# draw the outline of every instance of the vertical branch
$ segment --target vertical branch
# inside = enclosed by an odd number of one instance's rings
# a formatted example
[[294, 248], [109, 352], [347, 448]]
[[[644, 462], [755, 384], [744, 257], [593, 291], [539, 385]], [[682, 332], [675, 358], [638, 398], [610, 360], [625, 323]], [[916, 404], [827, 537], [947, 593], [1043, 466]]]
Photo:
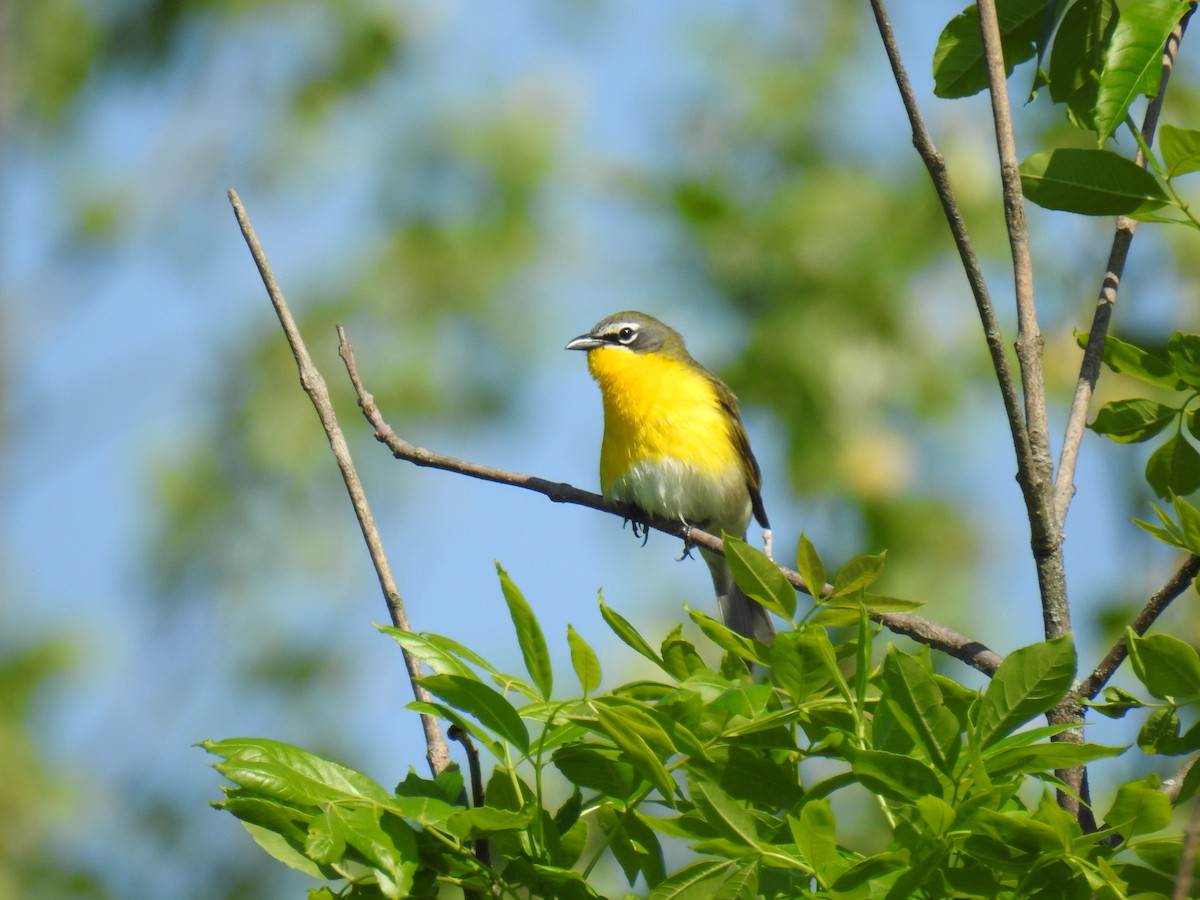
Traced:
[[910, 123], [913, 143], [930, 176], [956, 246], [975, 302], [1003, 402], [1015, 452], [1020, 483], [1023, 487], [1030, 482], [1026, 474], [1032, 466], [1029, 442], [1017, 387], [1005, 348], [1003, 336], [979, 261], [972, 244], [942, 156], [932, 139], [925, 124], [900, 55], [891, 24], [883, 0], [870, 0], [883, 44]]
[[[351, 458], [348, 446], [338, 423], [326, 383], [310, 356], [247, 214], [236, 192], [231, 189], [228, 194], [241, 230], [259, 271], [298, 366], [301, 384], [313, 404], [322, 423], [354, 508], [394, 625], [409, 631], [409, 623], [401, 596], [393, 576], [363, 488]], [[423, 714], [421, 718], [426, 740], [428, 762], [434, 775], [440, 774], [449, 764], [449, 752], [435, 717]], [[416, 682], [424, 674], [419, 660], [404, 650], [404, 657], [417, 700], [431, 701], [430, 694]]]
[[1043, 365], [1043, 340], [1038, 323], [1034, 296], [1032, 265], [1002, 47], [995, 0], [978, 0], [981, 35], [986, 61], [1000, 169], [1005, 215], [1013, 263], [1018, 329], [1016, 352], [1021, 372], [1031, 465], [1025, 476], [1030, 480], [1025, 492], [1031, 525], [1031, 541], [1041, 596], [1046, 639], [1056, 638], [1072, 630], [1062, 555], [1062, 530], [1053, 505], [1053, 463], [1048, 438], [1047, 409]]
[[[1058, 521], [1064, 523], [1075, 490], [1074, 474], [1090, 404], [1101, 370], [1102, 353], [1125, 264], [1137, 224], [1136, 220], [1121, 215], [1117, 222], [1105, 274], [1103, 278], [1066, 427], [1055, 484], [1055, 508]], [[1144, 116], [1141, 132], [1146, 147], [1152, 144], [1178, 48], [1193, 10], [1193, 4], [1170, 35], [1164, 48], [1162, 70], [1157, 94], [1150, 100]], [[1145, 155], [1140, 146], [1134, 161], [1139, 165], [1145, 166]]]

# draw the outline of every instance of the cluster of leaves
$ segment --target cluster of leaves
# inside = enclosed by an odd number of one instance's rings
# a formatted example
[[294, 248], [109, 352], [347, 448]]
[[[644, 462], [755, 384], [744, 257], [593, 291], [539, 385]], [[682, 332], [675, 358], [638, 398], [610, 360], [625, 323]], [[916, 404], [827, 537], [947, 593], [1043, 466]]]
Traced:
[[[1068, 119], [1079, 128], [1094, 135], [1098, 149], [1066, 147], [1031, 154], [1020, 166], [1024, 196], [1042, 207], [1096, 216], [1123, 215], [1200, 226], [1173, 184], [1176, 177], [1200, 169], [1200, 131], [1166, 126], [1161, 130], [1161, 158], [1149, 149], [1129, 117], [1130, 106], [1140, 97], [1157, 95], [1166, 39], [1192, 5], [1174, 0], [1074, 0], [997, 0], [997, 9], [1007, 72], [1035, 56], [1038, 63], [1030, 97], [1045, 87], [1054, 103], [1065, 104]], [[977, 7], [973, 5], [949, 23], [940, 36], [934, 60], [935, 93], [948, 98], [968, 96], [988, 87]], [[1103, 146], [1125, 125], [1146, 156], [1150, 170]], [[1155, 211], [1171, 205], [1184, 217], [1160, 218]]]
[[[271, 856], [330, 883], [314, 890], [311, 897], [433, 897], [444, 883], [491, 896], [600, 897], [589, 878], [602, 859], [613, 858], [632, 886], [642, 880], [651, 898], [834, 897], [1124, 897], [1141, 892], [1169, 892], [1181, 849], [1178, 837], [1152, 836], [1170, 824], [1171, 802], [1152, 779], [1125, 784], [1103, 816], [1104, 828], [1088, 835], [1053, 799], [1057, 770], [1123, 752], [1124, 748], [1056, 740], [1067, 726], [1023, 727], [1059, 702], [1072, 685], [1077, 661], [1070, 637], [1026, 647], [1010, 654], [981, 693], [932, 672], [929, 656], [890, 646], [873, 662], [874, 612], [904, 603], [867, 594], [883, 563], [880, 557], [857, 557], [833, 575], [834, 593], [804, 609], [774, 564], [746, 544], [727, 538], [732, 565], [742, 589], [792, 623], [770, 647], [743, 638], [700, 612], [689, 613], [710, 644], [699, 648], [675, 628], [655, 650], [628, 620], [601, 602], [603, 618], [620, 638], [662, 673], [600, 694], [601, 668], [597, 655], [573, 628], [566, 635], [581, 695], [555, 700], [547, 643], [529, 604], [502, 570], [500, 580], [529, 677], [503, 674], [475, 652], [446, 637], [383, 629], [435, 671], [423, 681], [435, 700], [411, 704], [468, 734], [495, 759], [481, 806], [469, 807], [456, 768], [430, 780], [411, 772], [392, 793], [357, 772], [272, 740], [246, 738], [204, 743], [234, 786], [217, 805], [236, 815]], [[864, 791], [892, 836], [886, 849], [864, 853], [840, 842], [834, 799]], [[1150, 637], [1135, 647], [1135, 668], [1152, 694], [1178, 689], [1136, 662], [1159, 649]], [[824, 569], [813, 547], [802, 537], [798, 566], [811, 583], [824, 584]], [[663, 845], [684, 842], [696, 854], [669, 872]], [[1190, 693], [1200, 695], [1200, 662], [1192, 652]], [[800, 763], [818, 760], [812, 778], [801, 777]], [[700, 650], [721, 652], [719, 664], [709, 665]]]
[[[1168, 500], [1189, 495], [1200, 489], [1200, 454], [1186, 435], [1200, 438], [1200, 420], [1191, 404], [1200, 394], [1200, 335], [1176, 332], [1167, 340], [1165, 356], [1107, 335], [1103, 351], [1103, 361], [1110, 369], [1163, 391], [1181, 392], [1183, 396], [1175, 405], [1150, 398], [1132, 398], [1109, 402], [1102, 407], [1089, 427], [1119, 444], [1149, 441], [1170, 427], [1170, 435], [1151, 455], [1145, 470], [1146, 479], [1159, 497]], [[1160, 539], [1193, 553], [1200, 552], [1200, 513], [1180, 498], [1176, 505], [1180, 525], [1177, 530], [1165, 532], [1155, 527], [1145, 526]]]
[[[1149, 707], [1151, 711], [1139, 732], [1137, 744], [1147, 754], [1181, 755], [1200, 751], [1200, 720], [1196, 717], [1200, 709], [1200, 654], [1189, 644], [1167, 634], [1140, 636], [1129, 630], [1126, 635], [1134, 672], [1153, 699], [1143, 700], [1120, 688], [1111, 686], [1104, 690], [1105, 703], [1094, 704], [1094, 709], [1111, 718], [1121, 718], [1132, 709]], [[1193, 765], [1186, 773], [1178, 802], [1200, 794], [1200, 774]], [[1194, 723], [1181, 734], [1183, 717]]]

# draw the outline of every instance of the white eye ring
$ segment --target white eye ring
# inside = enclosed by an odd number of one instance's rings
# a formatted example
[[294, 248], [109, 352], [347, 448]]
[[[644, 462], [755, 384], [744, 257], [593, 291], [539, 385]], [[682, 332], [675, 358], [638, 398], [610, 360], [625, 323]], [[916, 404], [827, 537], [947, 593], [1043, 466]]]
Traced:
[[618, 340], [623, 344], [628, 344], [633, 342], [637, 335], [637, 330], [631, 326], [623, 326], [617, 333]]

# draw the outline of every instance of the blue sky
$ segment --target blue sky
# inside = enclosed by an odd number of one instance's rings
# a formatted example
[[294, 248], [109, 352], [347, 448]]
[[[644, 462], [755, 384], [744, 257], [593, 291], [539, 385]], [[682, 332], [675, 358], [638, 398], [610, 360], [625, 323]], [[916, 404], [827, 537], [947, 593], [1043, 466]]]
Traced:
[[[358, 751], [351, 764], [388, 783], [424, 761], [415, 721], [397, 712], [407, 698], [399, 652], [370, 626], [386, 617], [362, 553], [338, 596], [257, 610], [201, 596], [166, 619], [151, 613], [141, 554], [156, 498], [153, 472], [178, 455], [204, 418], [216, 366], [241, 333], [271, 327], [270, 310], [223, 193], [238, 187], [286, 292], [293, 294], [363, 236], [364, 167], [380, 166], [371, 115], [349, 113], [334, 132], [306, 143], [257, 191], [256, 151], [273, 137], [259, 112], [298, 55], [273, 39], [269, 18], [215, 47], [200, 37], [159, 80], [107, 79], [91, 87], [79, 127], [65, 138], [14, 141], [0, 181], [5, 197], [2, 260], [10, 430], [0, 500], [7, 579], [1, 600], [8, 645], [61, 632], [78, 646], [74, 666], [44, 694], [35, 725], [46, 761], [74, 781], [76, 810], [61, 821], [62, 842], [97, 860], [114, 849], [129, 862], [115, 878], [122, 895], [189, 896], [187, 871], [122, 837], [122, 797], [136, 782], [192, 796], [202, 839], [233, 854], [257, 853], [230, 817], [204, 809], [220, 782], [191, 741], [242, 734], [301, 737], [322, 717]], [[577, 23], [542, 3], [444, 4], [411, 6], [420, 79], [386, 89], [373, 110], [393, 103], [416, 123], [439, 124], [426, 110], [478, 103], [500, 93], [500, 102], [549, 104], [560, 112], [569, 152], [543, 211], [551, 244], [524, 279], [539, 300], [539, 330], [548, 340], [530, 363], [511, 417], [473, 432], [430, 425], [405, 437], [444, 452], [594, 488], [601, 423], [598, 397], [579, 355], [561, 352], [564, 342], [615, 309], [641, 307], [661, 315], [685, 333], [695, 356], [715, 367], [736, 351], [737, 331], [677, 303], [661, 304], [670, 237], [662, 225], [605, 200], [594, 184], [622, 164], [661, 165], [671, 115], [713, 77], [704, 49], [725, 20], [752, 18], [758, 27], [777, 27], [787, 4], [604, 4]], [[633, 660], [599, 620], [595, 591], [653, 635], [676, 619], [681, 602], [707, 609], [710, 585], [701, 562], [673, 563], [678, 543], [656, 534], [644, 550], [615, 520], [508, 489], [376, 459], [362, 469], [416, 627], [450, 635], [511, 668], [521, 665], [494, 575], [493, 560], [501, 561], [540, 614], [562, 682], [571, 680], [564, 636], [568, 621], [599, 649], [610, 674]], [[966, 500], [988, 540], [984, 608], [961, 623], [1002, 651], [1039, 639], [1025, 528], [997, 397], [991, 391], [968, 414], [918, 440], [921, 474]], [[338, 681], [353, 702], [300, 711], [247, 702], [221, 674], [231, 642], [253, 641], [256, 627], [343, 646], [346, 656]], [[1078, 597], [1094, 593], [1127, 564], [1156, 563], [1146, 593], [1167, 573], [1165, 560], [1113, 512], [1121, 501], [1102, 488], [1118, 449], [1090, 439], [1083, 454], [1079, 482], [1100, 487], [1080, 493], [1072, 512], [1067, 556]], [[880, 52], [863, 52], [861, 69], [828, 103], [854, 113], [833, 119], [832, 134], [866, 171], [914, 166], [903, 117]], [[899, 39], [936, 136], [952, 134], [954, 147], [987, 148], [985, 101], [934, 102], [928, 64], [936, 35], [927, 23], [946, 21], [960, 5], [938, 1], [896, 10]], [[763, 413], [749, 408], [745, 416], [762, 466], [778, 547], [790, 548], [803, 527], [823, 549], [848, 547], [828, 508], [784, 496], [782, 432]], [[102, 248], [80, 250], [70, 242], [69, 199], [84, 192], [129, 205], [132, 223]], [[1105, 225], [1055, 219], [1060, 240], [1103, 257]], [[1155, 253], [1139, 233], [1128, 281], [1149, 295]], [[383, 454], [352, 409], [341, 411], [358, 461]], [[354, 528], [348, 506], [329, 515]], [[661, 598], [653, 611], [637, 607], [648, 594]], [[287, 31], [318, 43], [319, 31]]]

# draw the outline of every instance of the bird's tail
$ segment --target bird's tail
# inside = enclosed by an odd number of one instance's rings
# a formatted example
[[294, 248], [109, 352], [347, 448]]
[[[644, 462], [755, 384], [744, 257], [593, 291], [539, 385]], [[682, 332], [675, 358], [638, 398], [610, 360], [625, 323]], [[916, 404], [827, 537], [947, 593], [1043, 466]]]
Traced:
[[727, 561], [724, 556], [701, 549], [702, 554], [710, 570], [723, 622], [727, 627], [745, 637], [756, 639], [769, 646], [775, 638], [775, 629], [768, 610], [746, 595], [735, 582]]

